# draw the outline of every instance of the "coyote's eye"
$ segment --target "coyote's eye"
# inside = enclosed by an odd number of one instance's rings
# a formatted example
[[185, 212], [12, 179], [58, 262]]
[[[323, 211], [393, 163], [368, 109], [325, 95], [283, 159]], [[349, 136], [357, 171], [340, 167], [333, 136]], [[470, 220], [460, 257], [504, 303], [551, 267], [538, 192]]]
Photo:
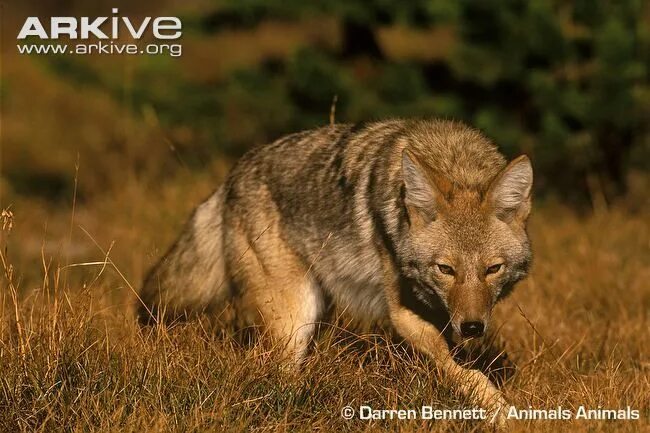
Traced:
[[446, 275], [455, 275], [455, 271], [454, 270], [451, 266], [442, 264], [437, 264], [438, 270], [442, 273]]
[[502, 269], [503, 265], [504, 264], [500, 263], [488, 267], [486, 270], [486, 275], [495, 274], [499, 272]]

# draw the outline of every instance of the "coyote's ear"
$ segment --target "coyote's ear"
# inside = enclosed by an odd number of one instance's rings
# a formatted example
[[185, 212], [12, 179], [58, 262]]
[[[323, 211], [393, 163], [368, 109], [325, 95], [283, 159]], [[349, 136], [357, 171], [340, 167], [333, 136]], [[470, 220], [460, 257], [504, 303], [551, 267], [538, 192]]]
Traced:
[[531, 195], [533, 179], [533, 170], [529, 159], [525, 154], [510, 162], [496, 178], [491, 185], [488, 192], [487, 197], [488, 202], [492, 207], [497, 217], [505, 222], [509, 223], [513, 221], [525, 222], [529, 214], [531, 206]]
[[402, 172], [405, 188], [405, 204], [411, 218], [418, 219], [425, 222], [429, 222], [435, 219], [436, 215], [439, 210], [439, 201], [441, 194], [433, 184], [422, 172], [420, 166], [415, 163], [413, 158], [408, 150], [404, 150], [402, 154]]

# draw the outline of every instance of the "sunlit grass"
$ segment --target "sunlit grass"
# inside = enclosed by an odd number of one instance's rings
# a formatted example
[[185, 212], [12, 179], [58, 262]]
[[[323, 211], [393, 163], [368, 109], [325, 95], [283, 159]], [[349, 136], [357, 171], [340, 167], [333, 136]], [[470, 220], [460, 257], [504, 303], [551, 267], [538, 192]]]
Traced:
[[[188, 187], [182, 182], [154, 194], [158, 208], [153, 209], [136, 188], [129, 192], [134, 209], [113, 215], [108, 226], [104, 211], [124, 199], [117, 194], [111, 201], [77, 206], [71, 239], [72, 254], [65, 254], [70, 224], [69, 209], [53, 210], [47, 235], [24, 230], [39, 223], [16, 210], [11, 234], [6, 223], [2, 244], [3, 271], [0, 361], [0, 429], [7, 431], [342, 431], [372, 430], [409, 431], [467, 431], [484, 429], [485, 424], [455, 421], [390, 420], [380, 421], [345, 420], [339, 415], [343, 406], [364, 404], [383, 409], [416, 408], [426, 405], [447, 409], [472, 405], [456, 391], [451, 380], [440, 375], [432, 363], [400, 345], [380, 331], [358, 334], [326, 324], [303, 371], [289, 375], [276, 361], [277, 350], [259, 341], [248, 344], [230, 328], [223, 329], [206, 319], [166, 328], [139, 328], [132, 310], [135, 298], [129, 286], [138, 287], [141, 274], [160, 251], [160, 234], [167, 242], [194, 199], [184, 199]], [[537, 209], [530, 227], [536, 255], [532, 275], [499, 308], [493, 325], [519, 371], [503, 388], [510, 402], [521, 409], [568, 409], [575, 412], [579, 406], [625, 409], [628, 405], [642, 413], [640, 421], [512, 421], [512, 431], [594, 431], [640, 431], [648, 425], [649, 398], [648, 312], [650, 308], [649, 230], [646, 215], [625, 213], [614, 208], [600, 215], [580, 217], [565, 209]], [[23, 250], [40, 236], [43, 254]], [[12, 254], [22, 258], [27, 271], [11, 265]], [[201, 181], [193, 195], [198, 199], [209, 184]], [[159, 216], [166, 209], [174, 209], [170, 217]]]

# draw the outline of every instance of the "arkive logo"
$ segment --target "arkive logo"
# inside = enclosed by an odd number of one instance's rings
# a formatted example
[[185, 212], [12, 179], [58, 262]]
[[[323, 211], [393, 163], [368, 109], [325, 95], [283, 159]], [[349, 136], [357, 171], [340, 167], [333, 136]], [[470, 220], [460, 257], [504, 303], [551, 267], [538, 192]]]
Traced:
[[134, 39], [138, 40], [150, 29], [154, 38], [161, 40], [171, 40], [180, 38], [182, 34], [182, 23], [178, 17], [145, 17], [140, 24], [133, 23], [129, 17], [117, 15], [119, 10], [113, 7], [111, 17], [50, 17], [49, 32], [38, 17], [28, 17], [19, 32], [17, 39], [21, 40], [31, 36], [36, 36], [43, 40], [50, 39], [58, 39], [62, 36], [66, 36], [71, 39], [88, 39], [92, 36], [98, 39], [117, 39], [126, 32]]
[[[21, 54], [85, 55], [89, 54], [128, 55], [167, 55], [178, 58], [182, 53], [181, 43], [170, 43], [182, 37], [182, 24], [180, 18], [171, 16], [153, 17], [148, 16], [139, 21], [125, 16], [120, 16], [118, 8], [112, 8], [112, 16], [92, 17], [50, 17], [48, 22], [35, 16], [27, 17], [17, 37], [17, 50]], [[144, 44], [132, 43], [147, 40]], [[38, 38], [40, 42], [34, 43], [34, 38]], [[129, 38], [131, 42], [122, 42]]]

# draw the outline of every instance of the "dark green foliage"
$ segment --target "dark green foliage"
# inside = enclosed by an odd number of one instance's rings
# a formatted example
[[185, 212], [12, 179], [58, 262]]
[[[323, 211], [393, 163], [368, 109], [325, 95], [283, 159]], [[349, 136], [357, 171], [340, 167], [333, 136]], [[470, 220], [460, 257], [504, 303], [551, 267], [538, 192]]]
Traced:
[[[648, 75], [650, 30], [647, 25], [648, 5], [641, 1], [483, 0], [393, 2], [385, 0], [360, 1], [223, 0], [214, 8], [184, 19], [193, 38], [210, 37], [235, 29], [248, 32], [269, 21], [308, 25], [316, 19], [337, 19], [340, 42], [328, 44], [300, 40], [291, 55], [261, 55], [259, 62], [228, 70], [209, 83], [187, 82], [187, 76], [176, 73], [174, 64], [185, 58], [139, 68], [133, 87], [135, 105], [151, 105], [168, 128], [179, 126], [195, 128], [199, 148], [239, 155], [251, 146], [274, 139], [288, 132], [327, 124], [332, 100], [337, 95], [336, 121], [353, 122], [391, 116], [438, 116], [462, 119], [482, 129], [499, 144], [510, 157], [523, 152], [531, 154], [536, 170], [536, 186], [540, 192], [555, 191], [562, 198], [583, 200], [589, 195], [587, 178], [596, 179], [605, 196], [613, 197], [625, 191], [626, 173], [631, 166], [648, 171], [648, 121], [650, 113]], [[451, 49], [445, 54], [426, 61], [427, 56], [398, 56], [388, 51], [378, 32], [387, 26], [401, 26], [420, 31], [444, 27], [452, 28]], [[222, 52], [213, 54], [226, 59], [232, 53]], [[431, 38], [431, 48], [443, 42]]]

